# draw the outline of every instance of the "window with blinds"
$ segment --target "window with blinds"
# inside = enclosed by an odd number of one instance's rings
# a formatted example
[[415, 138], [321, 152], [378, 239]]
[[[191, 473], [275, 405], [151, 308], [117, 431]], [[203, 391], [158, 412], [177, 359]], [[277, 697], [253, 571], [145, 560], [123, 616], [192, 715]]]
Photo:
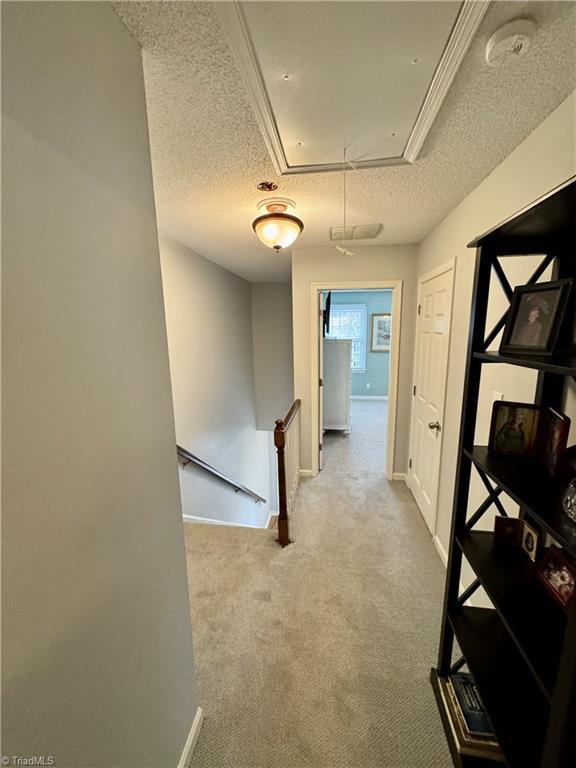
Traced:
[[330, 337], [340, 339], [352, 339], [352, 357], [351, 368], [353, 372], [366, 372], [367, 306], [360, 304], [342, 304], [336, 305], [332, 304], [330, 311]]

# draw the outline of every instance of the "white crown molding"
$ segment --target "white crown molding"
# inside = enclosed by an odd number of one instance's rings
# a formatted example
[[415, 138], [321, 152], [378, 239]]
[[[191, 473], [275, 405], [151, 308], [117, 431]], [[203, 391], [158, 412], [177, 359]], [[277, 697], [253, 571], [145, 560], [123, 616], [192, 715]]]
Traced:
[[[272, 108], [246, 22], [239, 1], [218, 2], [214, 5], [245, 84], [258, 123], [278, 175], [287, 175], [342, 170], [342, 162], [311, 165], [289, 166], [286, 157]], [[402, 156], [361, 161], [354, 161], [355, 169], [411, 164], [415, 162], [461, 64], [465, 54], [492, 0], [464, 0], [458, 16]]]
[[214, 6], [235, 58], [248, 91], [248, 95], [254, 109], [255, 115], [274, 165], [278, 175], [282, 175], [288, 171], [288, 166], [272, 109], [258, 62], [239, 2], [215, 2]]
[[406, 161], [413, 163], [418, 157], [425, 140], [434, 122], [473, 38], [487, 10], [491, 0], [465, 0], [463, 4], [433, 78], [419, 114], [404, 151], [403, 156]]

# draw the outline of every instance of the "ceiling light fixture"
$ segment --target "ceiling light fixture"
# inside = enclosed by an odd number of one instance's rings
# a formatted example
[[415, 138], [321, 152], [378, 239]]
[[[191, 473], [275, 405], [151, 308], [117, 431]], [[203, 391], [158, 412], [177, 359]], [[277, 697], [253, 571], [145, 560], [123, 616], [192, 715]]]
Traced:
[[284, 198], [269, 198], [258, 203], [258, 209], [264, 213], [253, 221], [252, 226], [255, 233], [262, 243], [278, 252], [291, 246], [303, 230], [304, 226], [302, 220], [287, 212], [295, 209], [295, 203], [291, 200]]

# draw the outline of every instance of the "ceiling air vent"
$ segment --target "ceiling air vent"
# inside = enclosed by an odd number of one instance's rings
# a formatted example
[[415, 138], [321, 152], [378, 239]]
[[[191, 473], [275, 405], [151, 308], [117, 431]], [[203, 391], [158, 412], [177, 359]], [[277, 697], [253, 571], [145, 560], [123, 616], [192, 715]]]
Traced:
[[383, 228], [382, 223], [374, 224], [347, 226], [331, 227], [329, 231], [330, 241], [346, 241], [357, 240], [374, 239], [379, 235]]

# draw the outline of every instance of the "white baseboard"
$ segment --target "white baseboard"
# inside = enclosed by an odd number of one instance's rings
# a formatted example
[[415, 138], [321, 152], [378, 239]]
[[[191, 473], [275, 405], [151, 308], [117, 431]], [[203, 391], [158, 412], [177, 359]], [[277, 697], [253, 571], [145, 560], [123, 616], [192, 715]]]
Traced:
[[177, 768], [186, 768], [188, 766], [198, 738], [199, 736], [203, 721], [203, 709], [199, 706], [197, 710], [178, 763]]
[[351, 396], [351, 400], [388, 400], [388, 396]]
[[300, 469], [299, 472], [299, 476], [302, 477], [311, 477], [315, 476], [313, 471], [308, 469]]
[[394, 472], [392, 475], [392, 480], [395, 481], [399, 481], [403, 482], [407, 485], [407, 473], [399, 472]]
[[266, 528], [266, 525], [263, 526], [251, 524], [237, 523], [237, 522], [206, 518], [183, 514], [183, 518], [184, 522], [226, 526], [241, 527], [255, 529], [261, 529]]
[[445, 567], [447, 567], [448, 557], [446, 552], [438, 536], [436, 534], [433, 538], [434, 543], [436, 548]]
[[274, 517], [278, 517], [280, 512], [276, 511], [271, 511], [267, 519], [265, 527], [267, 529], [269, 529], [271, 520]]

